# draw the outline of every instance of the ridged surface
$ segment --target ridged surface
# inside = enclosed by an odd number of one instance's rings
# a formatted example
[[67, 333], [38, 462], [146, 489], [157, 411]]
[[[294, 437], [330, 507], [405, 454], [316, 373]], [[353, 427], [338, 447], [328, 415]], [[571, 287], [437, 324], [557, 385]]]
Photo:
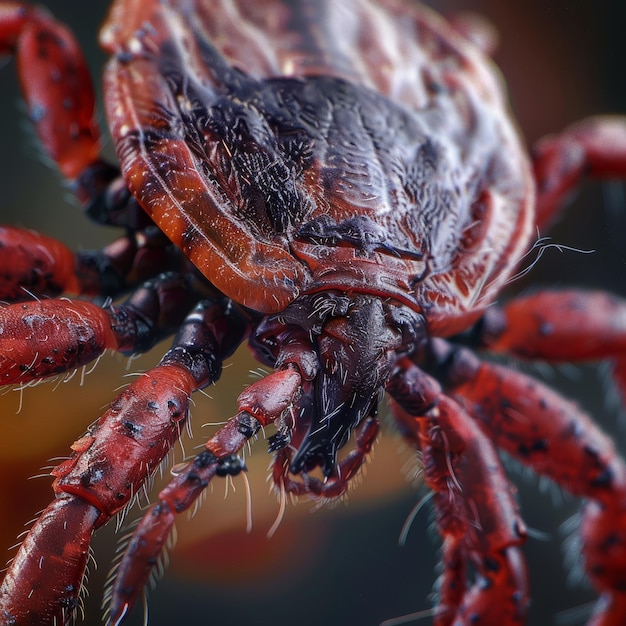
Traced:
[[458, 330], [485, 307], [526, 248], [532, 217], [533, 192], [527, 162], [505, 110], [497, 78], [480, 53], [439, 18], [424, 9], [412, 13], [397, 3], [277, 2], [142, 2], [118, 1], [101, 39], [117, 55], [108, 68], [106, 83], [109, 95], [107, 110], [122, 167], [131, 190], [166, 233], [220, 290], [244, 305], [265, 312], [277, 312], [302, 293], [333, 289], [361, 291], [396, 298], [424, 314], [433, 332], [447, 334]]

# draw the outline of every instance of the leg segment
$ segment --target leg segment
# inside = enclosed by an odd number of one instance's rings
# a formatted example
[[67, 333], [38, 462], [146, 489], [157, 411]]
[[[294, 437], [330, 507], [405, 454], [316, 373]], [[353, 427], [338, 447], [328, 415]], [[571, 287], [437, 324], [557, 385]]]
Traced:
[[313, 380], [318, 372], [318, 364], [309, 334], [300, 326], [283, 328], [280, 342], [276, 342], [277, 352], [270, 358], [277, 369], [264, 379], [253, 384], [239, 396], [239, 413], [228, 421], [206, 445], [207, 449], [180, 471], [171, 483], [160, 493], [158, 502], [148, 511], [137, 528], [121, 561], [110, 592], [109, 620], [116, 624], [132, 607], [158, 561], [177, 514], [185, 510], [193, 503], [215, 474], [239, 472], [242, 466], [232, 458], [248, 440], [256, 435], [260, 427], [273, 422], [279, 432], [270, 439], [270, 450], [278, 452], [273, 475], [276, 484], [281, 491], [312, 494], [317, 497], [336, 497], [342, 494], [369, 452], [378, 431], [378, 422], [372, 413], [363, 422], [358, 432], [356, 447], [339, 465], [325, 483], [306, 475], [301, 483], [292, 480], [288, 475], [292, 465], [293, 451], [286, 449], [290, 442], [297, 446], [308, 431], [309, 423], [299, 412], [306, 413]]
[[507, 354], [526, 359], [540, 359], [550, 361], [578, 361], [610, 358], [626, 353], [626, 300], [605, 293], [574, 290], [543, 291], [515, 299], [503, 307], [490, 307], [474, 332], [476, 337], [473, 346]]
[[549, 136], [538, 142], [533, 151], [533, 161], [537, 190], [537, 226], [543, 229], [557, 218], [563, 202], [585, 175], [600, 178], [626, 178], [626, 117], [592, 117], [565, 130], [562, 134]]
[[117, 624], [131, 610], [153, 572], [169, 536], [177, 514], [187, 510], [198, 498], [214, 476], [235, 475], [245, 468], [242, 461], [235, 456], [250, 438], [255, 437], [259, 429], [281, 418], [292, 406], [298, 397], [302, 380], [300, 373], [290, 365], [285, 369], [277, 371], [252, 385], [239, 397], [239, 412], [226, 423], [206, 444], [206, 449], [179, 471], [176, 476], [159, 494], [157, 502], [151, 506], [136, 529], [115, 573], [113, 584], [105, 599], [110, 603], [107, 609], [109, 623]]
[[186, 263], [180, 253], [172, 253], [172, 247], [163, 234], [154, 227], [119, 238], [101, 250], [82, 251], [75, 254], [61, 242], [30, 230], [0, 225], [0, 265], [2, 272], [0, 279], [0, 301], [5, 302], [29, 301], [36, 297], [55, 297], [61, 295], [78, 295], [102, 299], [118, 297], [120, 293], [135, 288], [143, 282], [163, 272], [175, 271], [180, 272], [186, 269]]
[[26, 299], [32, 299], [33, 295], [37, 296], [50, 295], [55, 296], [64, 293], [78, 294], [82, 292], [75, 270], [75, 260], [73, 252], [63, 244], [53, 239], [32, 231], [10, 227], [0, 227], [0, 266], [2, 270], [0, 277], [0, 300], [13, 302]]
[[108, 348], [129, 354], [148, 351], [159, 339], [173, 333], [198, 298], [187, 280], [175, 274], [164, 274], [146, 283], [119, 306], [112, 305], [102, 308], [86, 301], [46, 300], [17, 303], [0, 308], [0, 384], [24, 384], [71, 370], [90, 362], [99, 356]]
[[[140, 239], [150, 236], [147, 230], [153, 223], [130, 194], [117, 168], [100, 159], [100, 134], [95, 114], [95, 98], [87, 66], [79, 46], [72, 34], [46, 12], [22, 3], [0, 1], [0, 54], [14, 54], [23, 95], [32, 121], [45, 153], [58, 167], [68, 181], [88, 216], [99, 223], [124, 227], [128, 232], [126, 248], [142, 248], [142, 242], [131, 234], [140, 232]], [[74, 276], [67, 274], [72, 264], [65, 251], [60, 253], [56, 246], [49, 257], [43, 251], [50, 246], [49, 239], [40, 249], [33, 245], [28, 234], [22, 234], [23, 248], [20, 253], [31, 258], [30, 268], [24, 264], [24, 271], [40, 276], [34, 283], [28, 274], [23, 281], [15, 280], [5, 297], [6, 285], [0, 285], [0, 297], [12, 298], [11, 293], [23, 286], [39, 295], [51, 293], [37, 288], [56, 258], [61, 267], [52, 269], [54, 275], [47, 286], [55, 296], [59, 291], [92, 295], [96, 290], [98, 294], [115, 296], [120, 292], [125, 278], [135, 264], [127, 249], [122, 255], [119, 246], [106, 251], [102, 260], [92, 253], [78, 257]], [[11, 276], [19, 273], [13, 263], [0, 265]], [[116, 274], [114, 284], [106, 284], [111, 270]], [[171, 268], [161, 262], [157, 267], [160, 272]], [[4, 242], [4, 234], [0, 232], [0, 241]], [[95, 281], [93, 274], [97, 268], [98, 274]], [[145, 273], [139, 280], [146, 280]]]
[[[136, 379], [112, 404], [109, 410], [72, 447], [73, 455], [53, 471], [56, 498], [38, 519], [10, 565], [0, 589], [0, 621], [6, 623], [42, 625], [66, 623], [76, 606], [92, 532], [129, 504], [144, 483], [159, 465], [179, 437], [188, 415], [191, 392], [212, 382], [219, 377], [222, 361], [234, 351], [245, 335], [247, 324], [231, 307], [228, 301], [202, 302], [185, 321], [172, 347], [157, 367]], [[53, 590], [49, 589], [50, 581], [58, 581]]]
[[18, 2], [3, 2], [0, 6], [0, 53], [15, 53], [23, 93], [31, 119], [46, 153], [59, 167], [65, 178], [72, 180], [97, 159], [100, 148], [100, 136], [95, 119], [95, 99], [87, 66], [79, 46], [70, 32], [46, 13]]
[[[497, 453], [491, 442], [460, 404], [443, 394], [437, 382], [408, 360], [404, 360], [400, 371], [390, 381], [387, 390], [402, 409], [396, 412], [396, 417], [405, 435], [422, 454], [426, 484], [435, 492], [434, 500], [437, 514], [437, 527], [443, 539], [443, 572], [440, 582], [440, 600], [434, 623], [438, 626], [476, 623], [512, 625], [524, 623], [528, 601], [526, 574], [519, 547], [525, 536], [524, 526], [517, 512], [517, 507]], [[468, 588], [467, 573], [470, 566], [477, 574], [477, 580]]]
[[613, 373], [624, 407], [626, 404], [626, 300], [605, 293], [568, 290], [564, 291], [542, 291], [529, 296], [517, 298], [503, 307], [492, 306], [488, 309], [483, 318], [464, 340], [474, 347], [512, 355], [524, 359], [541, 359], [549, 362], [572, 361], [576, 362], [611, 358], [614, 364]]
[[591, 581], [602, 595], [590, 624], [594, 626], [616, 626], [626, 623], [626, 464], [617, 454], [611, 441], [582, 411], [536, 380], [498, 365], [482, 363], [467, 350], [451, 348], [438, 339], [433, 344], [433, 363], [448, 392], [455, 396], [497, 446], [540, 474], [548, 477], [572, 493], [591, 500], [586, 506], [581, 530], [584, 566]]

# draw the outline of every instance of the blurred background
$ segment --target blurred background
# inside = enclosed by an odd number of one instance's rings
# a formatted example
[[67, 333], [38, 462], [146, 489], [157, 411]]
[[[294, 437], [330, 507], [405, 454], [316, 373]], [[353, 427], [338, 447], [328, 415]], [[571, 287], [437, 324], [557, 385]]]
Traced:
[[[412, 526], [405, 548], [397, 546], [400, 529], [419, 496], [410, 479], [416, 464], [390, 428], [385, 429], [361, 487], [351, 492], [348, 504], [313, 512], [311, 502], [288, 507], [284, 521], [271, 541], [265, 537], [279, 510], [266, 482], [268, 458], [263, 440], [258, 442], [248, 463], [252, 492], [253, 533], [245, 534], [246, 505], [242, 480], [236, 478], [225, 498], [223, 481], [217, 481], [205, 504], [191, 521], [178, 521], [179, 540], [166, 575], [149, 599], [149, 625], [222, 623], [235, 624], [271, 623], [275, 626], [350, 623], [375, 626], [385, 619], [430, 607], [428, 596], [435, 578], [437, 544], [428, 530], [429, 514], [422, 512]], [[545, 133], [558, 130], [594, 112], [626, 112], [626, 82], [622, 73], [626, 56], [626, 4], [615, 1], [527, 0], [523, 2], [434, 0], [428, 4], [447, 14], [466, 9], [488, 16], [500, 32], [500, 45], [495, 56], [508, 82], [513, 107], [529, 145]], [[105, 408], [126, 375], [153, 366], [167, 346], [131, 363], [115, 355], [106, 355], [81, 384], [80, 376], [62, 384], [48, 383], [20, 392], [7, 389], [0, 397], [0, 552], [13, 543], [27, 521], [46, 505], [51, 496], [49, 478], [30, 479], [52, 458], [67, 455], [70, 445]], [[43, 163], [18, 96], [14, 64], [8, 59], [0, 69], [0, 222], [37, 229], [80, 249], [102, 246], [117, 233], [91, 225], [73, 204], [56, 173]], [[579, 285], [626, 293], [626, 188], [619, 182], [585, 184], [563, 221], [550, 232], [556, 243], [596, 252], [592, 255], [548, 251], [530, 275], [512, 286], [509, 295], [537, 285]], [[527, 525], [545, 535], [545, 540], [531, 539], [525, 548], [530, 567], [533, 602], [530, 624], [584, 623], [584, 611], [569, 611], [594, 599], [593, 593], [570, 580], [563, 560], [561, 524], [577, 510], [578, 503], [550, 489], [538, 489], [537, 480], [513, 472]], [[615, 438], [618, 447], [625, 453], [623, 421], [611, 406], [603, 371], [589, 367], [542, 369], [549, 382], [580, 402]], [[257, 367], [244, 348], [230, 361], [218, 386], [208, 390], [212, 398], [198, 397], [193, 411], [194, 439], [183, 442], [188, 455], [215, 430], [202, 424], [221, 422], [234, 412], [236, 395], [253, 380], [249, 372]], [[96, 32], [109, 4], [100, 0], [52, 0], [42, 3], [74, 29], [88, 56], [97, 85], [104, 59], [97, 47]], [[99, 624], [101, 591], [116, 544], [114, 523], [99, 532], [94, 544], [97, 568], [91, 567], [86, 624]], [[128, 622], [142, 624], [141, 609]], [[184, 455], [178, 447], [174, 458], [179, 461]], [[139, 515], [135, 506], [128, 519]]]

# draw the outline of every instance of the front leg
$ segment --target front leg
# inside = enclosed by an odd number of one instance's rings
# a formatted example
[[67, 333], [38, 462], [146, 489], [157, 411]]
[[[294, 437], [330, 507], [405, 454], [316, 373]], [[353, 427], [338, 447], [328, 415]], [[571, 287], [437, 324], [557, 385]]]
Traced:
[[107, 624], [120, 624], [132, 609], [137, 599], [144, 590], [155, 569], [159, 567], [165, 546], [172, 530], [176, 516], [189, 509], [215, 476], [237, 475], [245, 466], [241, 459], [235, 456], [248, 441], [255, 438], [260, 429], [281, 419], [291, 410], [301, 391], [302, 377], [297, 365], [291, 363], [249, 386], [238, 398], [238, 413], [227, 421], [206, 444], [206, 448], [193, 459], [177, 469], [175, 476], [160, 492], [156, 501], [146, 512], [136, 528], [118, 565], [111, 573], [111, 586], [105, 593]]
[[219, 376], [223, 359], [231, 355], [242, 340], [247, 330], [247, 322], [225, 301], [200, 303], [184, 322], [171, 349], [157, 367], [139, 377], [114, 400], [109, 409], [72, 447], [73, 455], [53, 470], [55, 499], [44, 511], [32, 528], [9, 567], [0, 588], [0, 623], [5, 624], [42, 625], [67, 623], [76, 609], [92, 533], [129, 504], [178, 440], [188, 417], [190, 396], [193, 391], [214, 382]]

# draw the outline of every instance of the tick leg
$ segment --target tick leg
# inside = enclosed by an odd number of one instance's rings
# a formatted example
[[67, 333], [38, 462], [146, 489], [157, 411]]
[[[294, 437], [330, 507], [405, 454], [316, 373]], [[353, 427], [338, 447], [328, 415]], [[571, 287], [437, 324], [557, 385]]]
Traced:
[[[440, 385], [405, 358], [399, 370], [386, 389], [401, 408], [395, 414], [401, 429], [422, 455], [426, 483], [434, 492], [437, 528], [443, 539], [443, 571], [439, 585], [440, 599], [434, 622], [437, 626], [460, 625], [475, 623], [513, 625], [525, 623], [528, 601], [526, 569], [519, 547], [525, 537], [524, 527], [517, 511], [517, 506], [494, 445], [476, 422], [459, 403], [442, 393]], [[478, 574], [471, 585], [467, 573], [470, 568]]]
[[548, 136], [539, 141], [533, 151], [533, 161], [535, 177], [537, 184], [537, 225], [542, 231], [558, 217], [564, 201], [585, 175], [597, 178], [626, 178], [626, 118], [605, 116], [587, 119], [567, 129], [561, 134]]
[[64, 177], [72, 183], [81, 203], [101, 194], [119, 174], [118, 170], [100, 159], [100, 134], [95, 115], [95, 96], [87, 64], [75, 37], [64, 25], [58, 22], [45, 11], [19, 2], [0, 2], [0, 54], [14, 54], [22, 92], [30, 117], [45, 153], [58, 167]]
[[503, 307], [490, 307], [482, 319], [470, 333], [469, 342], [472, 346], [531, 360], [539, 359], [551, 362], [575, 362], [605, 359], [613, 360], [613, 373], [624, 407], [626, 404], [626, 300], [606, 293], [577, 290], [543, 291], [515, 299]]
[[94, 117], [95, 99], [88, 68], [81, 50], [72, 34], [63, 26], [43, 11], [18, 2], [2, 2], [0, 6], [0, 52], [15, 54], [23, 94], [32, 120], [46, 153], [58, 166], [67, 179], [73, 180], [90, 164], [97, 160], [100, 148], [100, 134]]
[[602, 595], [590, 623], [594, 626], [616, 626], [626, 623], [626, 466], [617, 453], [611, 441], [584, 412], [535, 379], [502, 366], [481, 362], [468, 350], [451, 348], [437, 339], [433, 344], [434, 362], [438, 363], [438, 376], [448, 393], [452, 394], [476, 420], [495, 445], [538, 473], [548, 477], [573, 494], [587, 499], [581, 529], [583, 566], [589, 578]]
[[113, 349], [130, 355], [147, 351], [160, 339], [172, 334], [199, 298], [186, 279], [174, 274], [163, 274], [139, 287], [123, 304], [101, 307], [86, 301], [61, 299], [55, 300], [33, 300], [0, 307], [0, 385], [25, 384], [69, 371], [93, 361], [107, 349]]
[[217, 302], [201, 302], [185, 320], [173, 345], [157, 367], [139, 377], [115, 399], [106, 413], [92, 425], [87, 433], [72, 445], [73, 455], [53, 470], [55, 499], [36, 522], [11, 563], [0, 588], [0, 621], [4, 624], [65, 624], [71, 617], [77, 604], [92, 532], [132, 502], [134, 496], [167, 455], [180, 436], [188, 417], [190, 393], [215, 381], [219, 377], [223, 359], [232, 354], [247, 332], [247, 324], [225, 299]]
[[159, 245], [152, 222], [130, 194], [117, 168], [100, 159], [100, 133], [96, 122], [94, 92], [85, 59], [72, 33], [43, 10], [18, 2], [0, 2], [0, 54], [14, 54], [22, 91], [31, 119], [46, 155], [55, 163], [69, 183], [88, 216], [99, 223], [124, 227], [126, 235], [103, 250], [72, 255], [62, 244], [30, 232], [17, 229], [0, 229], [0, 259], [4, 273], [0, 282], [0, 299], [9, 301], [23, 299], [27, 291], [38, 296], [66, 293], [103, 297], [115, 297], [159, 272], [177, 269], [167, 248], [172, 246], [162, 235]]
[[55, 297], [62, 294], [89, 296], [103, 300], [116, 297], [121, 293], [139, 285], [160, 272], [186, 270], [186, 263], [179, 254], [172, 254], [171, 244], [159, 230], [152, 228], [120, 238], [100, 250], [81, 251], [75, 254], [61, 242], [30, 230], [0, 225], [0, 266], [2, 270], [0, 277], [0, 299], [3, 303], [30, 300], [34, 297]]
[[58, 295], [62, 293], [72, 293], [77, 294], [82, 291], [75, 270], [75, 258], [73, 252], [63, 244], [54, 239], [28, 230], [10, 227], [0, 227], [0, 265], [2, 272], [0, 279], [0, 299], [5, 302], [16, 301], [43, 295]]
[[280, 419], [292, 406], [298, 397], [302, 380], [300, 373], [292, 366], [287, 366], [254, 383], [241, 394], [238, 401], [239, 412], [226, 423], [206, 444], [206, 449], [183, 467], [177, 470], [175, 478], [159, 493], [158, 500], [148, 509], [135, 531], [113, 577], [111, 588], [106, 594], [108, 623], [117, 624], [129, 613], [158, 564], [177, 515], [188, 509], [198, 498], [214, 476], [236, 475], [245, 467], [240, 459], [235, 456], [250, 439], [256, 436], [260, 428]]
[[99, 157], [101, 145], [99, 128], [97, 123], [94, 90], [85, 58], [73, 34], [47, 12], [20, 2], [0, 2], [0, 54], [11, 54], [15, 57], [21, 89], [30, 117], [45, 154], [59, 169], [70, 185], [87, 214], [97, 222], [112, 225], [125, 226], [134, 229], [143, 228], [152, 222], [129, 194], [117, 168], [107, 163]]

